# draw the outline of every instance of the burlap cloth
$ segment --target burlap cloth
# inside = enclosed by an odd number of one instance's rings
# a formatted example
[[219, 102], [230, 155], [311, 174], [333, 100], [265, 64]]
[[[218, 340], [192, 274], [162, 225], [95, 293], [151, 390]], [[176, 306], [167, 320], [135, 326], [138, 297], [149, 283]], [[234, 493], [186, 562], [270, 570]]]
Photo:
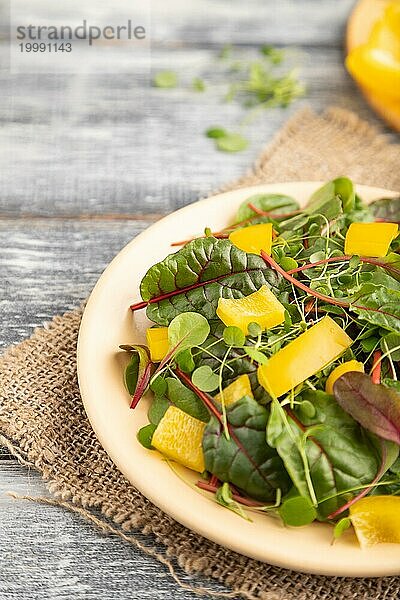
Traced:
[[[177, 564], [189, 573], [199, 573], [223, 583], [232, 591], [213, 592], [197, 587], [196, 592], [202, 595], [288, 600], [357, 598], [362, 599], [393, 599], [399, 597], [400, 577], [357, 579], [306, 575], [267, 565], [229, 551], [191, 532], [160, 511], [136, 490], [115, 467], [95, 437], [84, 412], [78, 388], [76, 372], [76, 344], [82, 310], [78, 309], [56, 318], [44, 327], [36, 330], [31, 338], [7, 350], [0, 361], [0, 441], [23, 463], [34, 467], [42, 474], [52, 495], [46, 502], [61, 505], [77, 512], [104, 530], [116, 533], [132, 544], [159, 559], [180, 582], [173, 566]], [[235, 184], [227, 185], [225, 189], [263, 182], [298, 180], [323, 180], [346, 173], [357, 182], [400, 190], [400, 145], [390, 144], [384, 136], [349, 112], [334, 108], [319, 117], [306, 109], [294, 116], [261, 155], [255, 167]], [[138, 531], [148, 535], [146, 548], [135, 536]]]

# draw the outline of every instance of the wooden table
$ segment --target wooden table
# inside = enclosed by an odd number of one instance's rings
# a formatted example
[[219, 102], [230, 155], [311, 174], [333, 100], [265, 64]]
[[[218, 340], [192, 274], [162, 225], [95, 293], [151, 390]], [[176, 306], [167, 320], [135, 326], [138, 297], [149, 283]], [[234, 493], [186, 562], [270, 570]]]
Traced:
[[[127, 49], [122, 46], [116, 72], [104, 75], [94, 59], [92, 74], [46, 75], [0, 73], [2, 97], [0, 227], [0, 298], [2, 329], [0, 344], [3, 349], [29, 336], [35, 326], [66, 310], [75, 307], [88, 295], [107, 262], [133, 237], [158, 218], [241, 174], [293, 111], [306, 102], [318, 110], [332, 104], [350, 108], [371, 121], [375, 119], [343, 68], [342, 42], [345, 22], [353, 0], [250, 0], [246, 2], [222, 0], [152, 0], [152, 70], [175, 69], [187, 83], [196, 74], [211, 82], [207, 93], [195, 94], [183, 86], [169, 91], [138, 84], [129, 67]], [[38, 496], [46, 491], [37, 473], [28, 471], [0, 449], [0, 597], [4, 600], [64, 599], [85, 600], [190, 598], [190, 594], [177, 588], [162, 566], [116, 539], [99, 534], [94, 528], [67, 511], [26, 502], [13, 501], [5, 494], [9, 490]], [[202, 132], [213, 123], [233, 128], [244, 113], [238, 105], [221, 103], [221, 82], [215, 75], [216, 53], [227, 43], [239, 44], [245, 54], [264, 43], [291, 46], [295, 51], [308, 89], [306, 98], [287, 110], [276, 109], [264, 112], [247, 130], [252, 142], [248, 151], [232, 155], [216, 152]], [[127, 14], [128, 1], [113, 0], [113, 13]], [[2, 29], [2, 51], [6, 51], [5, 28]], [[89, 1], [84, 6], [95, 11], [96, 3]]]

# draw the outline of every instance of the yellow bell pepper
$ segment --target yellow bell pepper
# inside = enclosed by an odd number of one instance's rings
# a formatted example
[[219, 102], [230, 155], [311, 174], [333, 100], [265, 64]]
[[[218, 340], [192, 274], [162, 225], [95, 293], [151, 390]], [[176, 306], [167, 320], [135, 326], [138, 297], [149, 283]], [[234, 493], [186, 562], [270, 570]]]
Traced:
[[351, 506], [349, 510], [351, 520], [356, 532], [357, 537], [362, 547], [368, 547], [380, 543], [400, 543], [400, 497], [396, 496], [380, 496], [376, 495], [363, 498], [359, 500]]
[[[239, 400], [245, 396], [250, 396], [251, 398], [255, 397], [253, 395], [249, 377], [247, 374], [243, 374], [234, 381], [229, 385], [223, 389], [223, 395], [225, 406], [228, 406]], [[215, 396], [215, 399], [221, 403], [221, 395], [220, 393]]]
[[245, 297], [238, 299], [229, 299], [219, 298], [216, 313], [226, 326], [235, 326], [241, 329], [246, 336], [248, 332], [248, 325], [252, 322], [256, 322], [264, 330], [268, 329], [280, 324], [284, 321], [284, 314], [285, 308], [265, 284], [259, 290]]
[[327, 379], [325, 387], [325, 391], [329, 394], [333, 395], [333, 387], [336, 380], [346, 373], [355, 371], [360, 372], [364, 372], [364, 364], [355, 360], [351, 360], [343, 363], [339, 365], [332, 371]]
[[202, 473], [205, 469], [202, 447], [202, 441], [206, 424], [203, 422], [191, 416], [174, 406], [170, 406], [165, 413], [155, 431], [152, 438], [152, 445], [164, 455], [195, 471]]
[[146, 331], [147, 344], [150, 352], [150, 357], [152, 361], [156, 362], [160, 362], [165, 357], [168, 352], [169, 348], [168, 335], [168, 327], [154, 327], [152, 328], [148, 328]]
[[330, 317], [326, 316], [272, 356], [265, 365], [260, 366], [257, 373], [260, 384], [274, 397], [278, 397], [288, 392], [307, 379], [317, 373], [337, 358], [352, 344], [352, 340], [338, 324]]
[[261, 249], [269, 255], [271, 254], [272, 242], [272, 229], [273, 231], [272, 223], [262, 223], [235, 230], [229, 235], [229, 239], [235, 246], [244, 251], [249, 253], [260, 254]]
[[392, 2], [387, 7], [381, 19], [377, 21], [371, 31], [368, 41], [352, 50], [347, 57], [346, 66], [350, 73], [359, 84], [366, 89], [390, 103], [390, 99], [397, 101], [397, 106], [400, 114], [400, 2]]
[[391, 243], [398, 233], [398, 225], [394, 223], [352, 223], [348, 229], [345, 240], [345, 254], [375, 257], [382, 257], [386, 256]]

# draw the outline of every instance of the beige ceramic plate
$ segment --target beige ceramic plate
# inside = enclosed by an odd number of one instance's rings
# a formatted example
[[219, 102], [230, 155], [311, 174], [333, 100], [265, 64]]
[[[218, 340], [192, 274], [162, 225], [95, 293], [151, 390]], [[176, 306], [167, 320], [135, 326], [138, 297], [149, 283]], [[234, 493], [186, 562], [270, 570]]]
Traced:
[[[221, 194], [195, 203], [180, 210], [155, 223], [126, 246], [111, 263], [100, 278], [90, 297], [83, 317], [78, 344], [78, 370], [81, 393], [89, 419], [101, 443], [119, 469], [148, 499], [185, 526], [220, 544], [250, 557], [299, 571], [342, 576], [372, 576], [400, 574], [400, 547], [395, 545], [382, 545], [369, 550], [360, 550], [353, 533], [346, 533], [338, 543], [331, 547], [332, 527], [322, 524], [314, 524], [305, 528], [284, 528], [279, 521], [265, 515], [254, 514], [252, 524], [213, 502], [210, 497], [199, 492], [179, 478], [157, 452], [145, 450], [136, 440], [136, 430], [146, 423], [147, 401], [142, 401], [134, 412], [129, 409], [129, 399], [122, 384], [123, 361], [127, 358], [117, 351], [119, 344], [143, 342], [147, 322], [144, 311], [132, 315], [128, 305], [139, 299], [139, 282], [148, 268], [171, 252], [170, 242], [196, 235], [209, 225], [215, 231], [231, 223], [239, 204], [254, 193], [267, 192], [278, 192], [291, 195], [304, 204], [309, 196], [320, 184], [313, 182], [264, 185]], [[385, 190], [359, 186], [357, 191], [367, 201], [390, 194]], [[185, 469], [185, 478], [194, 483], [199, 477]]]

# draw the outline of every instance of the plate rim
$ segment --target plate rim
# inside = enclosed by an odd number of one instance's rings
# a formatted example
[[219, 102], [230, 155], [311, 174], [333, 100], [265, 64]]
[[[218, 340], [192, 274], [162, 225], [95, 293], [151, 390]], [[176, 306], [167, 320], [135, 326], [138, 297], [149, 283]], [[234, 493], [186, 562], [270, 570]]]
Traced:
[[[178, 216], [191, 211], [194, 206], [206, 205], [218, 200], [222, 201], [233, 194], [251, 195], [255, 193], [268, 193], [267, 190], [278, 192], [277, 188], [283, 188], [307, 185], [316, 189], [325, 182], [319, 181], [293, 181], [289, 182], [277, 182], [244, 187], [216, 194], [196, 201], [178, 209], [160, 219], [148, 227], [124, 246], [109, 263], [98, 279], [87, 301], [82, 318], [79, 331], [77, 347], [77, 364], [78, 382], [85, 411], [95, 435], [104, 449], [115, 465], [128, 480], [151, 502], [168, 515], [187, 528], [224, 547], [254, 559], [298, 571], [323, 575], [361, 577], [369, 576], [376, 577], [384, 575], [398, 575], [400, 571], [400, 565], [395, 569], [371, 571], [371, 565], [356, 572], [348, 565], [341, 569], [330, 569], [325, 566], [321, 568], [314, 564], [295, 564], [283, 560], [277, 560], [270, 556], [262, 556], [258, 553], [252, 553], [249, 549], [244, 550], [233, 543], [216, 535], [211, 535], [205, 526], [204, 519], [199, 519], [197, 525], [178, 514], [171, 508], [170, 503], [161, 502], [157, 495], [148, 490], [144, 491], [127, 473], [125, 466], [108, 446], [107, 439], [100, 427], [92, 403], [88, 398], [87, 387], [84, 381], [84, 363], [82, 359], [84, 354], [85, 336], [89, 326], [93, 308], [96, 304], [97, 295], [106, 281], [109, 274], [123, 257], [131, 252], [132, 247], [152, 236], [157, 227], [164, 228], [169, 220], [175, 220]], [[378, 197], [396, 196], [398, 192], [374, 186], [355, 185], [361, 194], [367, 189]], [[210, 498], [206, 498], [208, 503], [213, 504]], [[290, 193], [282, 189], [280, 193]]]

